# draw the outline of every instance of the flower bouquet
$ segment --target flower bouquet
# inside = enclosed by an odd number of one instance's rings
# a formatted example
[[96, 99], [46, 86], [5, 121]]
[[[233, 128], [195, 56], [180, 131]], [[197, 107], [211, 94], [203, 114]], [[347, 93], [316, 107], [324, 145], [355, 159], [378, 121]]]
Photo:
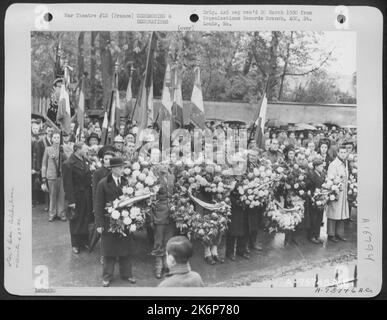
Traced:
[[126, 237], [128, 233], [132, 233], [142, 228], [144, 224], [145, 220], [145, 213], [139, 206], [123, 207], [119, 206], [119, 201], [114, 203], [106, 208], [108, 214], [107, 214], [110, 219], [110, 226], [108, 232], [117, 233], [125, 237]]
[[306, 174], [305, 170], [295, 163], [294, 165], [289, 167], [286, 173], [286, 177], [284, 180], [284, 185], [285, 193], [290, 194], [295, 196], [304, 197], [306, 196], [306, 184], [305, 182]]
[[262, 164], [259, 168], [255, 168], [245, 174], [241, 181], [237, 184], [236, 189], [239, 196], [239, 200], [242, 206], [249, 208], [264, 206], [268, 203], [270, 197], [273, 190], [273, 185], [277, 178], [277, 173], [273, 171], [270, 164], [266, 163], [262, 163]]
[[175, 221], [177, 229], [183, 234], [188, 234], [191, 225], [193, 217], [196, 213], [194, 209], [194, 205], [190, 201], [188, 197], [182, 197], [178, 194], [174, 194], [170, 200], [170, 204], [171, 218]]
[[325, 181], [320, 188], [316, 188], [312, 196], [308, 191], [308, 194], [311, 198], [313, 205], [321, 209], [325, 207], [329, 202], [333, 202], [338, 200], [339, 194], [342, 189], [342, 183], [340, 178], [327, 177]]
[[357, 172], [355, 173], [351, 173], [349, 177], [348, 184], [347, 193], [348, 199], [350, 206], [357, 208], [357, 199], [358, 189], [357, 176]]
[[203, 215], [197, 213], [193, 215], [190, 225], [190, 231], [189, 236], [193, 237], [207, 245], [213, 244], [218, 240], [220, 235], [226, 232], [228, 223], [230, 219], [227, 214], [229, 213], [228, 205], [224, 203], [221, 208], [218, 209], [218, 211], [213, 211], [212, 213]]
[[276, 201], [271, 201], [268, 205], [267, 210], [265, 214], [270, 219], [269, 230], [270, 233], [275, 232], [286, 232], [295, 230], [296, 226], [300, 224], [304, 216], [304, 203], [302, 199], [298, 197], [291, 197], [291, 208], [284, 208]]
[[127, 186], [123, 188], [123, 193], [129, 196], [138, 196], [157, 193], [158, 189], [159, 189], [157, 176], [146, 166], [142, 165], [138, 162], [134, 162], [131, 166], [124, 167], [124, 174], [127, 178], [128, 182]]
[[327, 203], [337, 201], [339, 197], [340, 191], [344, 190], [343, 189], [343, 179], [339, 177], [332, 177], [328, 176], [322, 186], [323, 192], [324, 190], [327, 194]]

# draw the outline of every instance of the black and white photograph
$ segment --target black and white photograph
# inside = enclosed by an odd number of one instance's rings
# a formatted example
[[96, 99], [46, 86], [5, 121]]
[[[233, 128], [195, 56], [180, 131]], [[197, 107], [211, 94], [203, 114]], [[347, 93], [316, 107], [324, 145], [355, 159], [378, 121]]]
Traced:
[[[377, 296], [382, 289], [383, 174], [382, 71], [383, 17], [375, 7], [214, 5], [74, 4], [70, 7], [62, 4], [17, 4], [8, 8], [5, 23], [4, 174], [4, 286], [9, 295], [43, 297], [81, 296], [116, 297], [218, 298], [225, 297], [345, 297], [368, 298]], [[161, 315], [154, 304], [147, 314]]]
[[357, 280], [357, 199], [356, 34], [338, 31], [328, 32], [178, 32], [83, 31], [79, 32], [31, 32], [31, 122], [32, 236], [33, 264], [48, 266], [51, 286], [145, 286], [149, 287], [234, 286], [323, 286], [333, 286], [339, 277], [345, 277], [340, 285], [353, 286]]

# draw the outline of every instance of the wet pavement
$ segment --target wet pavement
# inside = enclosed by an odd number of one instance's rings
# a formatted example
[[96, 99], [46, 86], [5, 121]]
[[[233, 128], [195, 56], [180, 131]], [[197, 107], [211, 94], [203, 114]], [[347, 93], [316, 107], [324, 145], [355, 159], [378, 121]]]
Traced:
[[[337, 243], [328, 242], [325, 247], [314, 244], [307, 240], [304, 231], [298, 231], [295, 236], [296, 243], [283, 247], [283, 234], [270, 235], [262, 230], [259, 235], [259, 240], [264, 250], [257, 253], [252, 252], [250, 260], [239, 257], [234, 261], [226, 260], [225, 264], [209, 265], [203, 261], [203, 247], [198, 243], [194, 243], [195, 253], [191, 261], [191, 267], [201, 275], [204, 282], [207, 286], [243, 286], [281, 276], [290, 273], [319, 267], [342, 259], [351, 260], [356, 259], [357, 245], [357, 223], [348, 221], [346, 225], [346, 242], [341, 241]], [[48, 213], [43, 210], [43, 206], [38, 206], [33, 209], [32, 219], [33, 249], [33, 266], [42, 265], [48, 266], [50, 287], [90, 287], [101, 286], [102, 267], [100, 263], [99, 244], [92, 253], [83, 251], [78, 255], [72, 253], [70, 244], [69, 223], [57, 220], [51, 223], [48, 222]], [[118, 265], [115, 271], [115, 278], [111, 285], [119, 287], [123, 286], [152, 287], [156, 286], [162, 281], [155, 278], [153, 274], [153, 258], [150, 254], [151, 246], [147, 239], [145, 232], [135, 233], [135, 243], [133, 255], [133, 273], [137, 280], [135, 286], [120, 279], [118, 273]], [[356, 209], [351, 216], [356, 218]]]

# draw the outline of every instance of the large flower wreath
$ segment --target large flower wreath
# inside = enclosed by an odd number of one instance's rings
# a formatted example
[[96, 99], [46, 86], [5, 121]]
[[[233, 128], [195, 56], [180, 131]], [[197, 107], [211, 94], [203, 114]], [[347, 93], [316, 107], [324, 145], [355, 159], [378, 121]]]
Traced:
[[[219, 235], [225, 232], [230, 219], [231, 212], [231, 208], [229, 195], [231, 190], [235, 187], [235, 183], [230, 176], [224, 175], [222, 166], [214, 163], [206, 162], [199, 163], [189, 162], [178, 162], [175, 169], [176, 177], [176, 181], [174, 189], [174, 194], [170, 200], [171, 217], [175, 220], [177, 228], [182, 232], [209, 245], [217, 241]], [[210, 202], [204, 201], [199, 198], [205, 193]], [[194, 206], [203, 208], [204, 214], [198, 213]]]

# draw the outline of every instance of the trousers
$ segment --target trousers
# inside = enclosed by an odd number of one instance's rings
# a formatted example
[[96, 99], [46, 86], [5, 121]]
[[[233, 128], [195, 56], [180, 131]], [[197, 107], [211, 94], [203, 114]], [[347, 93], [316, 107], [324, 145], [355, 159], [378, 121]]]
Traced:
[[65, 195], [63, 185], [63, 181], [61, 177], [60, 177], [56, 179], [47, 179], [48, 185], [50, 202], [49, 207], [49, 217], [52, 218], [57, 217], [55, 216], [61, 217], [65, 217]]
[[103, 259], [103, 280], [107, 281], [111, 281], [113, 279], [115, 264], [118, 258], [120, 277], [124, 279], [131, 278], [132, 276], [132, 264], [130, 256], [121, 256], [117, 257], [113, 256], [104, 256]]
[[335, 220], [327, 218], [327, 230], [328, 236], [333, 236], [337, 235], [340, 236], [344, 236], [344, 231], [345, 221], [343, 220]]
[[323, 212], [324, 212], [321, 208], [321, 210], [313, 208], [310, 211], [310, 227], [308, 230], [308, 235], [309, 239], [314, 238], [319, 238], [320, 236], [320, 231], [323, 218]]
[[85, 246], [89, 244], [89, 235], [87, 234], [71, 234], [71, 243], [72, 247], [80, 248]]
[[175, 234], [176, 228], [174, 223], [172, 224], [156, 224], [154, 230], [154, 242], [153, 249], [151, 253], [154, 256], [159, 256], [161, 257], [166, 255], [166, 245], [169, 239], [173, 237]]

